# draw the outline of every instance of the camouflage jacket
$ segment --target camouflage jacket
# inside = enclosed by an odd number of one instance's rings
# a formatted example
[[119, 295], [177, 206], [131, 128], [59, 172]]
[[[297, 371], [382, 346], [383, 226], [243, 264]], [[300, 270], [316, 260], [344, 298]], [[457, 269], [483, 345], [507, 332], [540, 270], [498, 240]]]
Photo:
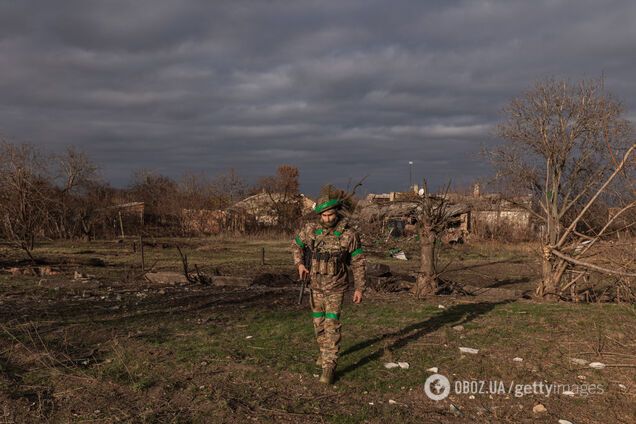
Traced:
[[307, 224], [295, 238], [292, 244], [294, 263], [297, 266], [305, 261], [305, 254], [311, 254], [310, 280], [312, 289], [320, 291], [345, 291], [348, 283], [348, 268], [352, 271], [355, 289], [363, 292], [366, 281], [366, 274], [365, 258], [358, 234], [349, 226], [346, 220], [342, 220], [332, 229], [327, 229], [317, 222]]

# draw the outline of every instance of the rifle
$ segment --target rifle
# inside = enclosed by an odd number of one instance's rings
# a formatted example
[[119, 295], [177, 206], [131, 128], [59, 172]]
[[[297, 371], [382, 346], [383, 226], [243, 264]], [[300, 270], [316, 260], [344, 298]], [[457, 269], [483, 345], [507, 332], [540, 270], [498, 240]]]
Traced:
[[[312, 256], [312, 252], [310, 248], [304, 247], [303, 251], [304, 265], [307, 270], [311, 271]], [[301, 285], [297, 304], [301, 306], [304, 295], [305, 289], [309, 280], [309, 275], [307, 275], [301, 279]]]

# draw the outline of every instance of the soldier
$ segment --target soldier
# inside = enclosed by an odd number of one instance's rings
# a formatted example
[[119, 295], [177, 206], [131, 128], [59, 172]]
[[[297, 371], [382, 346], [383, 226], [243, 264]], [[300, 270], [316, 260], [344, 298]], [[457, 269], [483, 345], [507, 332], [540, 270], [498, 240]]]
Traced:
[[[322, 367], [321, 383], [332, 384], [339, 350], [341, 324], [340, 314], [344, 296], [348, 283], [348, 269], [351, 268], [354, 282], [353, 302], [357, 304], [361, 303], [365, 284], [365, 260], [358, 234], [350, 227], [341, 213], [343, 203], [340, 199], [327, 196], [320, 199], [314, 210], [320, 217], [318, 222], [307, 223], [292, 243], [294, 262], [302, 279], [309, 275], [311, 292], [310, 300], [314, 329], [320, 352], [316, 364]], [[304, 265], [305, 255], [311, 255], [311, 267], [309, 271]]]

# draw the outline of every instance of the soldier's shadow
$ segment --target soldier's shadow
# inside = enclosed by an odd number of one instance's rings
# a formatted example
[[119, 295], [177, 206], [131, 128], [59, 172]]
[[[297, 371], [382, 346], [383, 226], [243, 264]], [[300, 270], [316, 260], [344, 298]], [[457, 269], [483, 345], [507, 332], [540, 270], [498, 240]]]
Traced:
[[374, 351], [342, 369], [337, 374], [337, 379], [369, 363], [382, 357], [386, 351], [391, 351], [399, 349], [417, 340], [426, 334], [431, 333], [449, 324], [458, 325], [468, 322], [479, 316], [487, 313], [497, 306], [515, 301], [513, 300], [505, 300], [500, 302], [484, 302], [469, 304], [462, 304], [453, 306], [445, 310], [441, 313], [420, 322], [415, 323], [398, 330], [381, 334], [372, 338], [358, 343], [350, 347], [342, 352], [341, 356], [345, 356], [366, 348], [383, 341], [388, 341]]

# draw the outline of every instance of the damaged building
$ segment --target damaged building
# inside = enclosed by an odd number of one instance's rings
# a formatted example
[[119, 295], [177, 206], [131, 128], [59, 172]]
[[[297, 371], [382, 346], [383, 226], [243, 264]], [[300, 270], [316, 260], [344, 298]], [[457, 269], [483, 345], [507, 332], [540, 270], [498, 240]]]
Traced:
[[[448, 202], [448, 210], [450, 217], [448, 229], [443, 239], [448, 242], [462, 242], [472, 235], [485, 238], [503, 236], [521, 239], [531, 239], [537, 234], [536, 226], [528, 209], [531, 205], [531, 197], [521, 197], [510, 200], [505, 199], [499, 194], [483, 194], [476, 185], [471, 196], [457, 193], [447, 193], [443, 195]], [[418, 215], [422, 212], [418, 209], [419, 202], [414, 198], [414, 192], [392, 192], [380, 194], [370, 194], [358, 203], [357, 212], [358, 218], [366, 222], [377, 223], [382, 226], [386, 235], [396, 237], [414, 235], [417, 230]], [[417, 185], [413, 190], [417, 194]]]

